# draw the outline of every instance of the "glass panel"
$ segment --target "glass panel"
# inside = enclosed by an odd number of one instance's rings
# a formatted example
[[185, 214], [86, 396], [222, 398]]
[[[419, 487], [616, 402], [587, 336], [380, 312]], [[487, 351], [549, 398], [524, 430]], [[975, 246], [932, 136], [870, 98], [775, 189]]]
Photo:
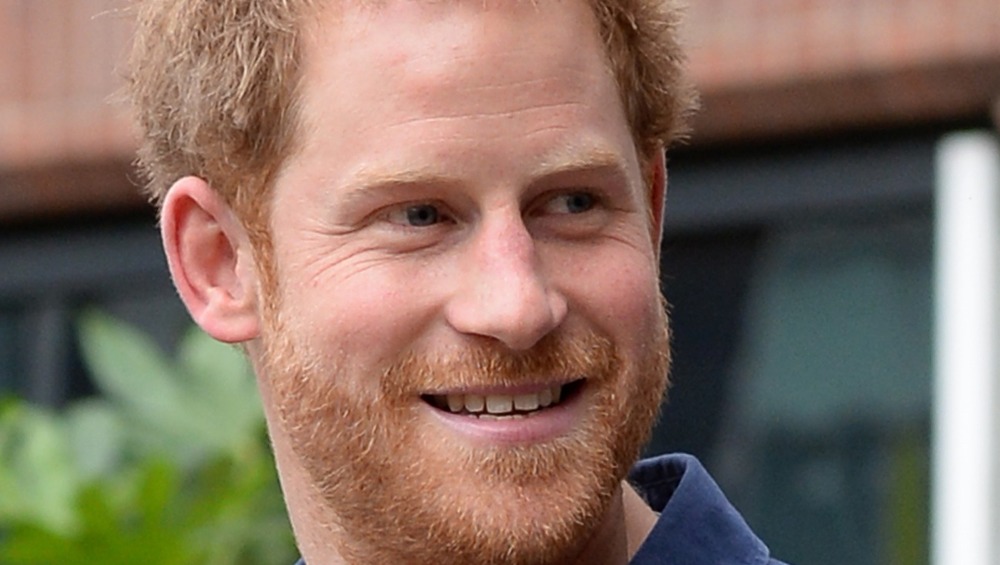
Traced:
[[704, 459], [726, 491], [779, 558], [812, 565], [927, 563], [929, 417], [931, 404], [932, 224], [928, 214], [903, 218], [804, 225], [708, 239], [669, 241], [664, 248], [665, 291], [673, 303], [676, 359], [672, 396], [650, 451], [689, 450]]
[[54, 405], [94, 392], [79, 354], [75, 327], [77, 314], [85, 307], [98, 307], [143, 329], [164, 349], [172, 349], [180, 335], [190, 324], [170, 282], [157, 232], [152, 228], [153, 219], [140, 219], [10, 234], [0, 240], [0, 264], [9, 268], [0, 275], [0, 394], [15, 394], [36, 402]]
[[23, 371], [23, 361], [18, 354], [21, 348], [19, 347], [20, 335], [18, 322], [20, 314], [18, 309], [11, 307], [0, 307], [0, 397], [22, 393], [24, 384], [21, 378]]

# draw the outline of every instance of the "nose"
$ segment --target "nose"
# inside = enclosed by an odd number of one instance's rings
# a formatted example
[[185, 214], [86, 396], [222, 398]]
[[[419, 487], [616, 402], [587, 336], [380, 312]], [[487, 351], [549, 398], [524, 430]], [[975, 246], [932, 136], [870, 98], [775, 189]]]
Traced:
[[459, 259], [456, 290], [446, 305], [445, 314], [449, 324], [460, 333], [491, 338], [501, 342], [513, 350], [526, 350], [560, 325], [566, 316], [567, 308], [565, 297], [551, 286], [545, 275], [532, 237], [518, 212], [482, 222]]

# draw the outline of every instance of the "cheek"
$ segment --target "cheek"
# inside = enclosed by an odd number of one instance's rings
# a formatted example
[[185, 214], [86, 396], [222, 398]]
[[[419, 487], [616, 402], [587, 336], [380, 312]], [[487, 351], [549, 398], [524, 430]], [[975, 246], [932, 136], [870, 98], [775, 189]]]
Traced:
[[301, 338], [320, 350], [334, 350], [362, 366], [395, 361], [401, 351], [409, 347], [433, 318], [441, 285], [433, 277], [402, 264], [387, 264], [355, 272], [350, 276], [342, 276], [332, 268], [324, 276], [311, 278], [304, 284], [290, 285], [285, 297], [289, 324], [293, 324]]
[[659, 291], [659, 283], [652, 256], [633, 251], [626, 253], [610, 253], [602, 257], [591, 258], [584, 269], [569, 278], [571, 303], [585, 317], [609, 335], [615, 336], [621, 345], [637, 347], [662, 319], [659, 311], [662, 307]]

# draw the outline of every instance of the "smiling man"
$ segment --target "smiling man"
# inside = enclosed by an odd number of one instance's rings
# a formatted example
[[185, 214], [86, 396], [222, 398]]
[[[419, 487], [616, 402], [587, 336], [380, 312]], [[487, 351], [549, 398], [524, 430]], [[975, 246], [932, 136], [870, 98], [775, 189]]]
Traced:
[[153, 0], [140, 5], [130, 88], [144, 142], [141, 154], [153, 200], [161, 209], [162, 236], [173, 279], [196, 323], [220, 341], [244, 344], [257, 374], [287, 506], [303, 558], [312, 565], [347, 563], [488, 564], [600, 563], [761, 564], [773, 561], [696, 461], [671, 455], [633, 467], [651, 428], [666, 385], [669, 337], [656, 272], [665, 186], [664, 150], [680, 131], [694, 99], [680, 68], [675, 8], [668, 3], [638, 0], [463, 1]]

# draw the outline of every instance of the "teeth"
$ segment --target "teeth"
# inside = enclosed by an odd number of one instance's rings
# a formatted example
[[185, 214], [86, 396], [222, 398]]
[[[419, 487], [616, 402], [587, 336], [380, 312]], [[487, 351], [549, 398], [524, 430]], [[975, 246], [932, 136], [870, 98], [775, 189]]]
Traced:
[[505, 414], [511, 412], [513, 409], [513, 397], [504, 395], [491, 395], [486, 397], [486, 407], [488, 412], [492, 414]]
[[537, 409], [541, 402], [538, 394], [527, 394], [523, 395], [520, 395], [513, 397], [513, 405], [517, 410], [524, 411], [529, 411]]
[[559, 403], [561, 396], [561, 386], [556, 386], [538, 392], [518, 395], [482, 395], [470, 394], [466, 395], [454, 394], [443, 396], [432, 397], [432, 403], [440, 408], [449, 410], [453, 413], [465, 412], [478, 415], [483, 418], [495, 419], [499, 414], [505, 417], [523, 417], [524, 413], [528, 413]]
[[464, 405], [465, 409], [469, 412], [475, 413], [482, 412], [485, 404], [485, 400], [483, 396], [470, 394], [465, 396]]
[[[553, 399], [552, 390], [550, 389], [545, 389], [539, 393], [538, 398], [538, 404], [542, 407], [546, 407], [552, 404]], [[559, 387], [555, 387], [558, 389]]]
[[517, 413], [503, 415], [485, 414], [486, 413], [476, 416], [481, 420], [485, 420], [498, 421], [502, 419], [524, 419], [526, 415]]

